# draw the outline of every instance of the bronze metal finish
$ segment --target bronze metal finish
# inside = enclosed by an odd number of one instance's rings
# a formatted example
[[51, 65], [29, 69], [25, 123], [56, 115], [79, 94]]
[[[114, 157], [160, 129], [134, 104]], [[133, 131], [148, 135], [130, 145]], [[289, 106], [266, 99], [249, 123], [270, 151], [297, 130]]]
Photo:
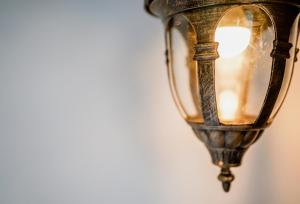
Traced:
[[[194, 59], [198, 65], [198, 75], [201, 100], [201, 108], [203, 115], [204, 123], [189, 122], [189, 123], [196, 135], [205, 145], [210, 153], [213, 163], [221, 168], [221, 172], [218, 178], [222, 183], [225, 192], [229, 192], [231, 182], [235, 179], [229, 168], [240, 166], [243, 156], [250, 146], [258, 140], [264, 131], [264, 129], [270, 125], [269, 119], [281, 90], [284, 77], [286, 62], [290, 57], [290, 51], [293, 45], [289, 41], [290, 31], [292, 26], [300, 11], [300, 0], [145, 0], [145, 6], [146, 10], [153, 15], [161, 18], [166, 26], [173, 17], [179, 14], [184, 16], [189, 20], [195, 31], [197, 36], [197, 42], [194, 46], [195, 52]], [[245, 125], [229, 125], [223, 124], [219, 121], [216, 99], [215, 82], [215, 61], [219, 56], [217, 51], [218, 43], [214, 41], [214, 35], [216, 27], [220, 20], [228, 10], [239, 5], [254, 5], [264, 9], [268, 14], [272, 20], [275, 32], [275, 39], [271, 56], [273, 61], [270, 80], [263, 106], [259, 115], [253, 124]], [[295, 50], [296, 54], [299, 50]], [[295, 55], [295, 61], [297, 60]]]

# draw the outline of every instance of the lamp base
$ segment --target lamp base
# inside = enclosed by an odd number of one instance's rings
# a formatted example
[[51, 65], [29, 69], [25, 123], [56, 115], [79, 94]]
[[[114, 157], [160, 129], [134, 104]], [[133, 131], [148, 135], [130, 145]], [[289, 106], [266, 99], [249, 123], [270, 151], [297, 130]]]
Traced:
[[262, 133], [263, 133], [264, 129], [255, 129], [239, 130], [234, 127], [229, 128], [227, 125], [223, 128], [219, 126], [218, 129], [210, 129], [206, 128], [202, 125], [197, 125], [193, 124], [192, 127], [196, 135], [205, 145], [209, 151], [213, 163], [221, 168], [221, 172], [218, 178], [222, 183], [225, 192], [229, 192], [231, 183], [235, 179], [230, 170], [231, 167], [236, 167], [241, 165], [243, 156], [249, 147], [258, 140]]

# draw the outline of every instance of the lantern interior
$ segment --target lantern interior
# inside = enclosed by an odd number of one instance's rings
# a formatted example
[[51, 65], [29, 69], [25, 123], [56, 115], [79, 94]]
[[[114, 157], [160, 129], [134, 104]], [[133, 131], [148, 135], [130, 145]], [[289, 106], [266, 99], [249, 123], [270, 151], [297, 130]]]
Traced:
[[170, 21], [166, 39], [167, 41], [168, 50], [170, 50], [168, 58], [169, 59], [168, 68], [169, 80], [172, 93], [174, 99], [179, 110], [181, 114], [185, 120], [199, 123], [203, 122], [203, 116], [201, 108], [201, 102], [199, 89], [198, 70], [197, 62], [192, 59], [195, 53], [194, 46], [197, 42], [196, 33], [194, 29], [186, 17], [182, 15], [177, 15]]
[[[214, 36], [214, 41], [218, 43], [217, 49], [219, 56], [215, 61], [214, 79], [215, 91], [217, 106], [217, 112], [220, 123], [226, 125], [250, 125], [255, 123], [261, 113], [270, 84], [270, 79], [272, 75], [272, 67], [273, 59], [271, 55], [276, 32], [271, 19], [267, 12], [262, 7], [251, 5], [236, 6], [227, 10], [220, 19], [215, 29]], [[167, 29], [166, 36], [168, 52], [168, 69], [169, 79], [173, 97], [181, 114], [186, 121], [194, 123], [204, 123], [203, 117], [200, 86], [198, 65], [197, 61], [193, 59], [195, 52], [194, 48], [198, 41], [197, 36], [197, 32], [204, 32], [205, 28], [193, 25], [188, 15], [178, 14], [173, 16], [168, 24]], [[294, 59], [296, 51], [296, 41], [298, 34], [298, 30], [299, 16], [295, 22], [291, 30], [290, 43], [294, 44], [290, 52], [290, 57], [286, 63], [284, 77], [281, 90], [272, 113], [269, 120], [270, 123], [278, 111], [287, 93], [293, 70]]]
[[228, 124], [250, 124], [254, 123], [258, 116], [264, 103], [264, 101], [268, 88], [271, 74], [272, 64], [272, 57], [270, 56], [273, 46], [275, 35], [271, 20], [263, 10], [255, 6], [240, 6], [230, 10], [223, 16], [218, 25], [215, 34], [215, 41], [219, 43], [218, 52], [220, 57], [216, 60], [215, 73], [215, 86], [218, 109], [218, 116], [221, 123]]

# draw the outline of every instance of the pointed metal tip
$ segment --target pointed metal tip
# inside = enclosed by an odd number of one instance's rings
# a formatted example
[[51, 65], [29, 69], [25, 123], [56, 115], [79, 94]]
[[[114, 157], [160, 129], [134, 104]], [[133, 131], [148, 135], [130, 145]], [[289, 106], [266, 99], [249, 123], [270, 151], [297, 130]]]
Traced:
[[230, 191], [231, 183], [229, 182], [223, 182], [222, 185], [223, 186], [223, 190], [227, 193]]
[[229, 168], [223, 168], [222, 167], [221, 172], [218, 177], [218, 180], [222, 182], [222, 184], [223, 188], [226, 193], [229, 192], [231, 186], [231, 182], [234, 180], [234, 176], [231, 172]]

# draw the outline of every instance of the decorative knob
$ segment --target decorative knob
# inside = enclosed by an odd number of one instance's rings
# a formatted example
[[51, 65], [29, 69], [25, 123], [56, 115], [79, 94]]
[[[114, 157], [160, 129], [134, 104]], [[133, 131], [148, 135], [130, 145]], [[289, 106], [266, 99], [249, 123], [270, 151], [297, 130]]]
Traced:
[[231, 183], [234, 179], [235, 178], [233, 174], [231, 172], [229, 168], [223, 168], [222, 167], [221, 172], [218, 177], [218, 180], [222, 182], [222, 185], [225, 192], [229, 192], [231, 184]]

